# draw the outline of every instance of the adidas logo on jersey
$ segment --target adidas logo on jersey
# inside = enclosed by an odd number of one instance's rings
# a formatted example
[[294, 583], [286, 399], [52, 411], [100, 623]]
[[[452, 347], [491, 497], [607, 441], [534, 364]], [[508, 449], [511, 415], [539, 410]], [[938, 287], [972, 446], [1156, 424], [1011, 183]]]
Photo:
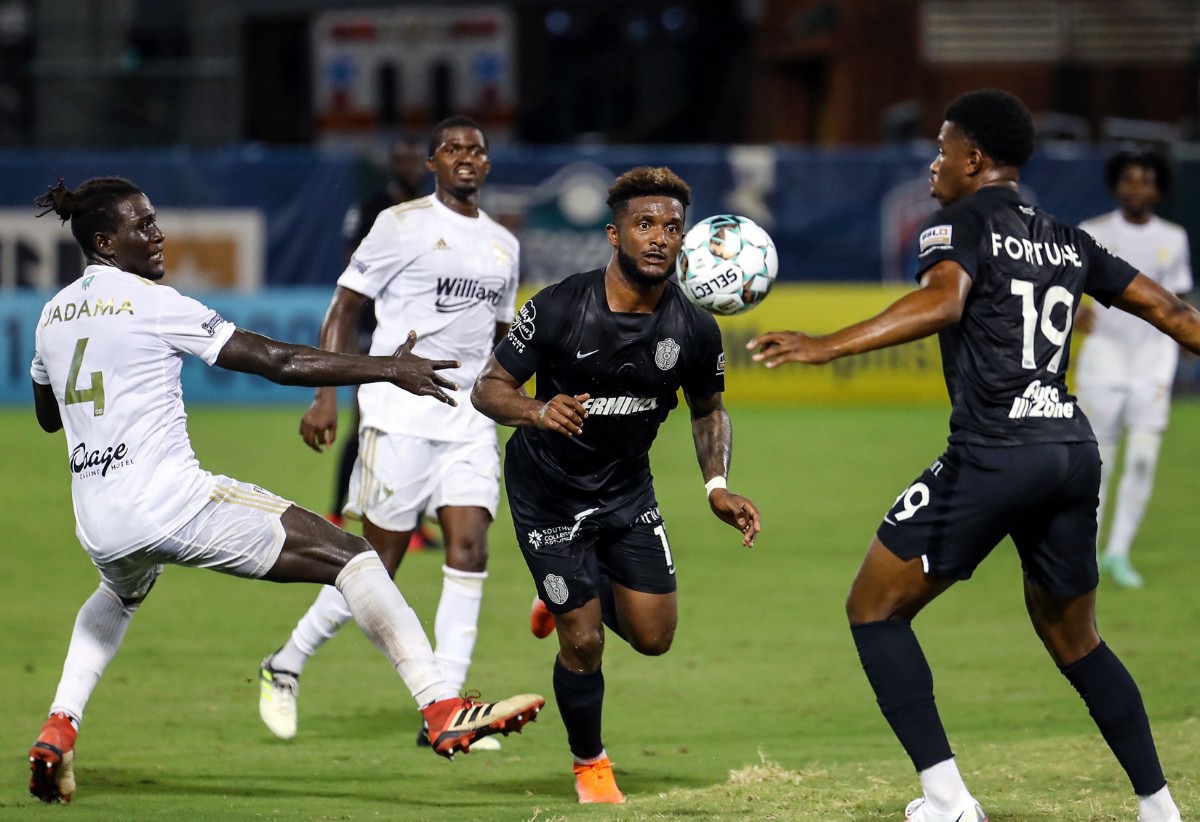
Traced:
[[433, 251], [444, 250], [451, 250], [449, 245], [444, 239], [440, 238], [437, 242], [433, 247]]
[[1012, 406], [1008, 415], [1010, 419], [1039, 418], [1073, 418], [1075, 409], [1075, 403], [1061, 401], [1058, 388], [1052, 385], [1044, 386], [1036, 379], [1029, 385], [1021, 396], [1013, 398]]

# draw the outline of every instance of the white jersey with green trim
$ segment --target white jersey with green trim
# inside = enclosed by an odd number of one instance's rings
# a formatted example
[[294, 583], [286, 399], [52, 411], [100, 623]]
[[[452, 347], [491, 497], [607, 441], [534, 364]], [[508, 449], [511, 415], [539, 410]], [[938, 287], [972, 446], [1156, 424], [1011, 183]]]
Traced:
[[89, 265], [80, 278], [61, 290], [45, 305], [38, 323], [31, 375], [36, 383], [51, 386], [59, 405], [66, 436], [78, 537], [92, 556], [110, 557], [153, 543], [178, 529], [204, 507], [214, 488], [213, 476], [201, 468], [189, 442], [180, 376], [184, 354], [194, 354], [211, 366], [236, 328], [213, 310], [171, 288], [109, 266]]
[[418, 332], [414, 353], [434, 360], [460, 360], [461, 367], [439, 372], [458, 386], [458, 391], [448, 391], [459, 403], [453, 407], [426, 396], [417, 396], [385, 382], [363, 385], [357, 393], [363, 427], [443, 441], [475, 441], [482, 437], [495, 437], [495, 423], [474, 409], [469, 396], [475, 379], [493, 349], [496, 323], [511, 323], [514, 316], [519, 266], [519, 247], [516, 237], [481, 211], [475, 219], [457, 213], [430, 195], [383, 210], [354, 254], [337, 284], [375, 300], [377, 326], [372, 338], [371, 354], [388, 356], [404, 343], [410, 330]]

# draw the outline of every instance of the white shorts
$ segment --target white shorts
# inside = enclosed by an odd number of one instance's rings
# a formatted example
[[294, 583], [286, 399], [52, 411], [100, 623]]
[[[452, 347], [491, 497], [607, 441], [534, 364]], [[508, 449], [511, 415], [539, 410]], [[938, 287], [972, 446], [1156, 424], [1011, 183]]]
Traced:
[[365, 426], [360, 432], [359, 453], [351, 477], [344, 514], [353, 519], [365, 518], [384, 530], [400, 532], [414, 530], [423, 511], [435, 511], [443, 507], [482, 507], [495, 517], [499, 501], [500, 462], [498, 444], [494, 439], [462, 442], [441, 441], [402, 434], [390, 434]]
[[1092, 385], [1081, 382], [1077, 388], [1077, 397], [1082, 408], [1089, 420], [1099, 443], [1103, 445], [1116, 444], [1124, 431], [1143, 433], [1161, 434], [1167, 426], [1172, 388], [1168, 385]]
[[139, 599], [146, 595], [166, 564], [210, 569], [245, 578], [260, 578], [273, 567], [280, 554], [286, 536], [280, 517], [293, 503], [257, 486], [217, 475], [217, 484], [210, 499], [197, 515], [173, 533], [151, 545], [134, 549], [119, 556], [92, 559], [105, 585], [122, 598]]

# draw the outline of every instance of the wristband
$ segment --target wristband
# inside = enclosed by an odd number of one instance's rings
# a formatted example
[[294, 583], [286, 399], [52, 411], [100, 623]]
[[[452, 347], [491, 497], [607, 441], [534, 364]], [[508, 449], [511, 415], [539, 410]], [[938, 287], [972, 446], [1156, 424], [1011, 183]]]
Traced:
[[727, 489], [727, 481], [725, 476], [716, 476], [705, 483], [706, 497], [710, 497], [713, 491], [719, 488], [722, 489]]

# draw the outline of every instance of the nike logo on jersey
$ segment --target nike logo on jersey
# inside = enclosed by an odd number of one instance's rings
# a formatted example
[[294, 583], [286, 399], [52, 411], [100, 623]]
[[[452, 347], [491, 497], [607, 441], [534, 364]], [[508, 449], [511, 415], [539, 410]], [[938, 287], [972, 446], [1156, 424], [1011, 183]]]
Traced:
[[577, 359], [584, 359], [598, 353], [599, 349], [598, 349], [588, 352], [577, 351], [576, 355]]

